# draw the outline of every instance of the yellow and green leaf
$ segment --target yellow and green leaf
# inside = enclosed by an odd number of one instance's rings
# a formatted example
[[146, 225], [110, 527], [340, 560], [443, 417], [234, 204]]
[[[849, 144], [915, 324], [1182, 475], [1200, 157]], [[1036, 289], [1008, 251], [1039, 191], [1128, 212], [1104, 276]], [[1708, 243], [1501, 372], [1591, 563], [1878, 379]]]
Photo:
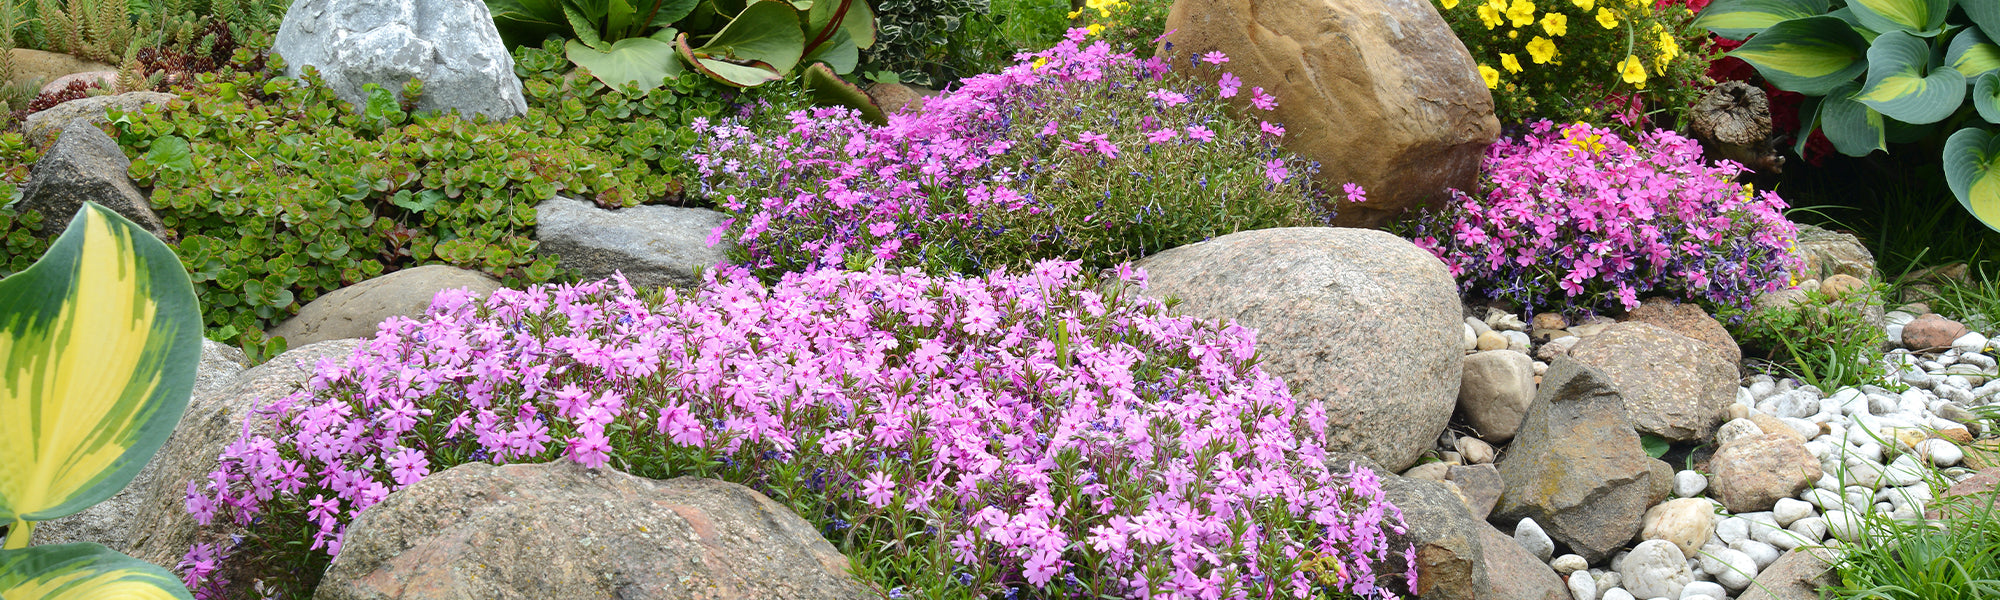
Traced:
[[1974, 79], [1986, 73], [2000, 70], [2000, 44], [1996, 44], [1976, 28], [1967, 28], [1953, 38], [1949, 45], [1944, 64], [1951, 66], [1969, 79]]
[[170, 248], [126, 218], [87, 202], [42, 258], [26, 270], [0, 281], [0, 523], [12, 523], [5, 548], [25, 547], [33, 522], [70, 515], [112, 496], [128, 484], [170, 435], [185, 407], [199, 360], [202, 321], [186, 271]]
[[1879, 36], [1868, 51], [1869, 70], [1867, 80], [1857, 100], [1887, 117], [1911, 124], [1935, 123], [1954, 113], [1963, 105], [1967, 84], [1965, 76], [1947, 65], [1927, 70], [1931, 53], [1929, 43], [1904, 31], [1890, 31]]
[[1849, 7], [1867, 28], [1880, 32], [1902, 31], [1923, 37], [1935, 36], [1939, 32], [1953, 4], [1953, 0], [1849, 0]]
[[1948, 138], [1944, 150], [1944, 167], [1948, 186], [1964, 208], [1989, 228], [2000, 231], [2000, 137], [1985, 129], [1970, 127], [1959, 130]]
[[1742, 40], [1781, 22], [1793, 19], [1819, 16], [1828, 12], [1829, 0], [1716, 0], [1704, 9], [1694, 23], [1724, 38], [1735, 40]]
[[1846, 22], [1830, 15], [1783, 21], [1750, 38], [1745, 44], [1729, 54], [1744, 60], [1754, 67], [1768, 80], [1781, 89], [1812, 95], [1824, 95], [1834, 87], [1853, 80], [1867, 71], [1869, 44]]
[[161, 567], [121, 554], [94, 543], [82, 543], [0, 551], [0, 600], [91, 600], [112, 598], [136, 600], [192, 600], [191, 596], [178, 578]]

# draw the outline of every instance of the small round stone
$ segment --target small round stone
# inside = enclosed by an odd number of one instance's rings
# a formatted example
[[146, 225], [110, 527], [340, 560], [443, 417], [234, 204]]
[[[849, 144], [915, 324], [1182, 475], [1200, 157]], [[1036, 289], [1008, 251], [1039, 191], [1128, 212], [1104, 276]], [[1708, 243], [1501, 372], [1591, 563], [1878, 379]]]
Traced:
[[1584, 558], [1576, 554], [1566, 554], [1555, 558], [1550, 562], [1550, 566], [1559, 574], [1564, 575], [1569, 575], [1575, 572], [1582, 571], [1588, 569], [1588, 563]]
[[1700, 495], [1708, 486], [1708, 479], [1698, 472], [1690, 470], [1683, 470], [1675, 474], [1675, 496], [1683, 498], [1691, 498]]

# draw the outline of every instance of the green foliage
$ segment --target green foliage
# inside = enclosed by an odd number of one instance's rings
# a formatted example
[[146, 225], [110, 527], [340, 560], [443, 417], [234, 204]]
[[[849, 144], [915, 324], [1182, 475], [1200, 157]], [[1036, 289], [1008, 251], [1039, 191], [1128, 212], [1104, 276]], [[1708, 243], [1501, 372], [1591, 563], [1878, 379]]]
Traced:
[[1748, 40], [1729, 55], [1744, 59], [1775, 87], [1817, 97], [1801, 120], [1800, 143], [1819, 128], [1841, 153], [1860, 157], [1887, 148], [1887, 142], [1928, 140], [1934, 149], [1941, 138], [1944, 178], [1964, 209], [1987, 226], [2000, 232], [2000, 145], [1992, 142], [2000, 120], [2000, 51], [2000, 4], [1986, 0], [1852, 0], [1841, 5], [1823, 0], [1718, 0], [1706, 9], [1699, 22], [1721, 36]]
[[1649, 0], [1431, 0], [1470, 52], [1483, 79], [1493, 94], [1496, 112], [1503, 124], [1526, 123], [1545, 118], [1559, 123], [1584, 122], [1600, 125], [1637, 125], [1642, 115], [1663, 112], [1654, 122], [1685, 130], [1686, 114], [1710, 84], [1705, 73], [1710, 58], [1706, 34], [1693, 24], [1694, 15], [1678, 2], [1661, 6]]
[[1886, 340], [1885, 332], [1869, 323], [1863, 313], [1871, 309], [1880, 311], [1885, 287], [1878, 285], [1846, 296], [1837, 297], [1818, 291], [1803, 292], [1803, 301], [1783, 306], [1764, 307], [1750, 311], [1725, 311], [1723, 316], [1732, 323], [1732, 334], [1742, 345], [1747, 355], [1760, 355], [1772, 368], [1826, 391], [1876, 382], [1883, 377], [1882, 348]]
[[871, 46], [875, 39], [874, 17], [865, 0], [520, 0], [486, 0], [504, 39], [516, 47], [531, 47], [551, 39], [565, 40], [565, 57], [610, 87], [636, 83], [642, 90], [658, 89], [689, 67], [730, 86], [748, 87], [788, 78], [795, 66], [825, 63], [841, 74], [853, 70], [858, 52]]
[[[1820, 592], [1824, 597], [1846, 600], [1970, 600], [2000, 597], [2000, 503], [1993, 492], [1946, 497], [1944, 493], [1951, 481], [1935, 470], [1928, 470], [1926, 479], [1936, 500], [1924, 504], [1944, 518], [1937, 520], [1899, 520], [1873, 510], [1848, 511], [1862, 534], [1854, 543], [1843, 545], [1840, 559], [1833, 565], [1838, 581]], [[1846, 482], [1844, 471], [1836, 476]]]
[[[1011, 63], [1011, 55], [1015, 49], [1041, 49], [1060, 39], [1060, 30], [1045, 43], [1026, 45], [998, 43], [994, 20], [1027, 17], [1004, 9], [1009, 0], [881, 0], [873, 4], [878, 19], [879, 39], [874, 47], [863, 53], [861, 71], [878, 81], [894, 81], [938, 89], [970, 75], [994, 71]], [[1061, 5], [1060, 10], [1067, 10], [1067, 1], [1048, 3]]]
[[[987, 24], [977, 30], [993, 37], [1008, 55], [1015, 51], [1037, 51], [1054, 45], [1060, 41], [1073, 20], [1068, 14], [1072, 9], [1069, 0], [989, 0], [991, 8]], [[1010, 57], [1001, 56], [1002, 61]]]
[[1157, 41], [1165, 32], [1166, 19], [1172, 4], [1171, 0], [1086, 0], [1082, 9], [1071, 12], [1069, 16], [1080, 19], [1078, 26], [1087, 28], [1093, 36], [1110, 42], [1114, 47], [1129, 48], [1142, 58], [1151, 57], [1157, 48]]

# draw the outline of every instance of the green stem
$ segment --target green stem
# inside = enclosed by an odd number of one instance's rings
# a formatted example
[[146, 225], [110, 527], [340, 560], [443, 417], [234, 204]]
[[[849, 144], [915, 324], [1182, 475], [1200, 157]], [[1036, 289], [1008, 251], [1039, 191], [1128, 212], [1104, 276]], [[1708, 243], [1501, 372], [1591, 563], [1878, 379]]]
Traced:
[[0, 549], [9, 550], [25, 549], [29, 544], [33, 529], [35, 523], [17, 519], [10, 526], [4, 545], [0, 545]]

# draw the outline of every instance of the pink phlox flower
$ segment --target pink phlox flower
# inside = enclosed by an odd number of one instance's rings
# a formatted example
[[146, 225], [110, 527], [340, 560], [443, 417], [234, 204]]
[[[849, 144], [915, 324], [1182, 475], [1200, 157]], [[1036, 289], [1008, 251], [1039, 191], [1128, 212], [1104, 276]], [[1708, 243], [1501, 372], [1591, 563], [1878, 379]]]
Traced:
[[1228, 56], [1222, 51], [1217, 50], [1205, 53], [1201, 55], [1201, 60], [1206, 63], [1212, 65], [1217, 65], [1229, 62]]
[[1222, 98], [1231, 98], [1237, 95], [1242, 82], [1239, 77], [1229, 72], [1225, 72], [1220, 76], [1218, 84], [1218, 95]]
[[1255, 107], [1262, 110], [1274, 110], [1277, 106], [1276, 97], [1265, 93], [1264, 88], [1260, 87], [1253, 87], [1251, 104]]

